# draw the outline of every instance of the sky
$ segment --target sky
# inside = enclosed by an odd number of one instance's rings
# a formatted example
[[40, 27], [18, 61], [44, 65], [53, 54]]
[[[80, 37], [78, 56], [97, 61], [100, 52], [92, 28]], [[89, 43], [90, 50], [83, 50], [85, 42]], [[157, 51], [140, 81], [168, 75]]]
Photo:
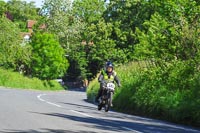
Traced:
[[[25, 1], [29, 3], [29, 2], [34, 1], [36, 6], [39, 7], [41, 7], [43, 3], [43, 0], [22, 0], [20, 1]], [[6, 2], [10, 0], [4, 0]]]

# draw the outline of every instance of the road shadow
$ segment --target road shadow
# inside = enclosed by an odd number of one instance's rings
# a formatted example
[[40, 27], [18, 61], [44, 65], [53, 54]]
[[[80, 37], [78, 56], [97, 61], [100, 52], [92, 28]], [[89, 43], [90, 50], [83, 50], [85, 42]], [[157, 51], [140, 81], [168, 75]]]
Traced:
[[[65, 114], [59, 113], [43, 113], [33, 112], [41, 115], [45, 115], [54, 117], [63, 118], [69, 120], [80, 122], [82, 122], [84, 127], [87, 127], [93, 129], [93, 128], [97, 129], [110, 131], [117, 132], [130, 132], [129, 128], [130, 129], [141, 132], [146, 133], [200, 133], [200, 131], [187, 129], [181, 128], [175, 126], [165, 125], [159, 123], [153, 124], [150, 122], [134, 121], [126, 121], [125, 119], [121, 120], [104, 119], [100, 118], [88, 117], [83, 117]], [[88, 125], [85, 124], [87, 123]]]
[[68, 105], [75, 106], [75, 108], [83, 108], [93, 110], [97, 110], [97, 107], [94, 107], [83, 105], [73, 103], [63, 102], [59, 102], [62, 104]]
[[[179, 124], [163, 120], [155, 119], [141, 116], [137, 116], [132, 114], [128, 114], [121, 112], [116, 111], [115, 108], [110, 108], [109, 111], [110, 112], [103, 115], [108, 116], [110, 117], [122, 119], [127, 118], [134, 121], [141, 121], [150, 122], [163, 123], [169, 125], [174, 125], [174, 127], [179, 127], [188, 128], [196, 130], [198, 130], [198, 133], [200, 133], [200, 128], [196, 127], [195, 127], [184, 125]], [[93, 110], [97, 110], [97, 109], [98, 102], [97, 104], [93, 98], [93, 100], [83, 99], [81, 99], [85, 102], [96, 106], [96, 108], [94, 107], [93, 106]], [[119, 114], [120, 112], [120, 116]]]
[[9, 130], [5, 131], [7, 130], [4, 131], [0, 131], [2, 133], [95, 133], [97, 132], [89, 131], [82, 131], [84, 130], [76, 131], [66, 130], [52, 129], [43, 129], [39, 130], [24, 130], [26, 131], [22, 130]]
[[[101, 113], [105, 118], [106, 116], [115, 118], [122, 119], [126, 118], [134, 121], [141, 121], [156, 123], [163, 123], [169, 125], [174, 125], [174, 127], [182, 127], [189, 128], [197, 130], [199, 130], [199, 133], [200, 133], [200, 129], [198, 128], [193, 127], [189, 126], [182, 125], [166, 121], [156, 119], [152, 119], [147, 117], [135, 116], [136, 115], [127, 114], [118, 112], [113, 108], [111, 108], [108, 113], [103, 113], [103, 114]], [[82, 101], [88, 104], [94, 105], [97, 107], [86, 106], [85, 104], [79, 105], [81, 104], [77, 104], [65, 102], [61, 103], [64, 104], [74, 106], [76, 106], [76, 108], [81, 108], [93, 110], [98, 111], [97, 106], [98, 104], [94, 101], [92, 102], [87, 99], [82, 99]], [[120, 115], [118, 114], [120, 113]]]

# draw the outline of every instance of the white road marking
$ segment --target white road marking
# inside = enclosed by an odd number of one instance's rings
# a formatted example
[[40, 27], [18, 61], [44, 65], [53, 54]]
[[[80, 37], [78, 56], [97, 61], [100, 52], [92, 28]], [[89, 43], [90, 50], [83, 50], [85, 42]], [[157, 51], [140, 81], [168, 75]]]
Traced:
[[44, 100], [40, 97], [45, 95], [47, 94], [41, 94], [36, 97], [39, 99], [39, 100], [44, 102], [46, 100]]
[[46, 103], [56, 106], [60, 108], [63, 107], [59, 105], [51, 102], [46, 101]]
[[[80, 112], [73, 110], [69, 110], [71, 111], [78, 114], [82, 114], [81, 115], [93, 118], [95, 117], [92, 116], [85, 113]], [[137, 131], [130, 128], [124, 127], [121, 128], [131, 131], [135, 133], [143, 133], [138, 131]], [[106, 120], [104, 120], [100, 118], [99, 120], [100, 120], [110, 123], [115, 124], [119, 124], [121, 123], [115, 122], [110, 122]], [[94, 118], [96, 119], [97, 119], [99, 118]]]
[[61, 108], [63, 107], [59, 105], [45, 100], [40, 97], [47, 95], [45, 94], [41, 94], [36, 97], [40, 100], [40, 101], [45, 102], [48, 104]]
[[[99, 119], [103, 121], [105, 121], [109, 123], [116, 124], [120, 125], [119, 124], [121, 123], [115, 122], [110, 122], [106, 120], [101, 119], [102, 118], [97, 118], [93, 116], [89, 115], [88, 114], [73, 110], [70, 110], [71, 112], [79, 114], [84, 116], [89, 117], [96, 119]], [[45, 100], [40, 97], [44, 96], [48, 94], [39, 94], [37, 97], [40, 101], [45, 102], [48, 104], [61, 108], [62, 108], [62, 106], [51, 102]], [[138, 131], [137, 131], [130, 128], [125, 127], [121, 127], [121, 128], [137, 133], [143, 133]]]
[[83, 113], [73, 110], [69, 110], [72, 112], [83, 115], [84, 116], [85, 116], [89, 117], [94, 118], [94, 117], [85, 113]]
[[[127, 114], [117, 112], [119, 113], [117, 114], [120, 114], [125, 115], [123, 116], [130, 118], [128, 119], [133, 118], [140, 119], [138, 120], [134, 120], [135, 123], [139, 123], [148, 125], [157, 126], [167, 126], [171, 128], [183, 130], [190, 132], [199, 132], [199, 130], [193, 129], [189, 127], [185, 127], [180, 125], [173, 125], [169, 123], [162, 121], [148, 118], [144, 118], [140, 116], [134, 116], [136, 115], [132, 116]], [[141, 120], [147, 120], [145, 121], [139, 121]], [[109, 112], [112, 113], [117, 113], [115, 112]]]
[[132, 128], [122, 127], [124, 129], [131, 131], [135, 133], [142, 133], [144, 132], [139, 132], [139, 131], [131, 129]]

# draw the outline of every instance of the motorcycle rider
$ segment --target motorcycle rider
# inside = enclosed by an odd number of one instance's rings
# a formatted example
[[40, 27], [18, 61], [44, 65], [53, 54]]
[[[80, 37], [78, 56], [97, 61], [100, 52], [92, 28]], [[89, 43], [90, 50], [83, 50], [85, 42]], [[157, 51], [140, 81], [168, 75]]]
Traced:
[[[114, 64], [113, 66], [112, 62], [109, 61], [106, 63], [105, 70], [102, 70], [98, 78], [98, 80], [100, 84], [100, 88], [98, 92], [98, 94], [95, 100], [97, 102], [99, 102], [99, 98], [101, 97], [103, 89], [103, 85], [102, 82], [105, 81], [109, 80], [110, 81], [114, 83], [114, 80], [117, 84], [119, 88], [121, 86], [120, 81], [118, 77], [116, 72], [114, 70]], [[112, 97], [111, 100], [111, 106], [113, 106], [112, 103]]]

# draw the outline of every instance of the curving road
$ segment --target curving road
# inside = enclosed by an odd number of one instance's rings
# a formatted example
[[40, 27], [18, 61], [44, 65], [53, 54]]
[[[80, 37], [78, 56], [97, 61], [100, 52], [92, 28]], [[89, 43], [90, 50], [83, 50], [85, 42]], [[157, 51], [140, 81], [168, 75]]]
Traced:
[[110, 111], [111, 112], [106, 113], [103, 111], [98, 111], [96, 105], [86, 102], [86, 96], [85, 92], [75, 91], [45, 92], [40, 91], [8, 89], [1, 87], [0, 90], [0, 133], [62, 133], [115, 133], [119, 132], [128, 133], [176, 133], [200, 133], [200, 130], [173, 124], [161, 121], [139, 117]]

